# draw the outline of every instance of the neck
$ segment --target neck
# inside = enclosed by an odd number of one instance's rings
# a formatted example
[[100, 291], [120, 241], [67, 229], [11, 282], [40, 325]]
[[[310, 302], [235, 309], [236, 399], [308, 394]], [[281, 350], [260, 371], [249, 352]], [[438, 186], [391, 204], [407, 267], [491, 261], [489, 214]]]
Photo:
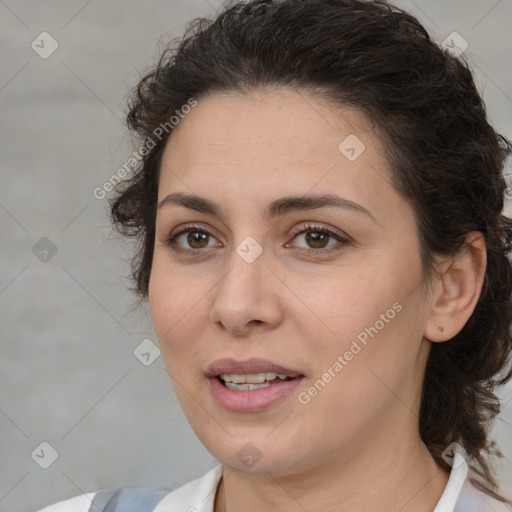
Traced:
[[224, 467], [223, 476], [219, 484], [215, 501], [214, 512], [229, 512], [242, 510], [246, 512], [260, 512], [264, 510], [278, 510], [282, 512], [333, 512], [341, 510], [345, 512], [380, 512], [384, 510], [399, 510], [403, 512], [432, 512], [444, 491], [450, 473], [438, 466], [421, 440], [384, 445], [374, 439], [357, 446], [366, 446], [364, 452], [355, 450], [343, 457], [324, 462], [313, 470], [281, 476], [273, 476], [269, 473], [265, 476], [248, 474]]

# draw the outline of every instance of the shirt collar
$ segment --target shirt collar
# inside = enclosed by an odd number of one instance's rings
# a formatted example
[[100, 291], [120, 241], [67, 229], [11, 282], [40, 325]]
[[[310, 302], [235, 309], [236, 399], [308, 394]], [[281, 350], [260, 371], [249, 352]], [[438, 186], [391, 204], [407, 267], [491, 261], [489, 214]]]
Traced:
[[212, 512], [213, 510], [216, 491], [222, 475], [223, 470], [222, 465], [219, 464], [201, 477], [185, 484], [164, 497], [154, 510], [154, 512], [166, 512], [178, 510], [186, 512]]
[[455, 505], [459, 497], [468, 473], [468, 465], [464, 456], [460, 451], [454, 449], [454, 456], [452, 462], [452, 469], [446, 487], [433, 512], [456, 512]]

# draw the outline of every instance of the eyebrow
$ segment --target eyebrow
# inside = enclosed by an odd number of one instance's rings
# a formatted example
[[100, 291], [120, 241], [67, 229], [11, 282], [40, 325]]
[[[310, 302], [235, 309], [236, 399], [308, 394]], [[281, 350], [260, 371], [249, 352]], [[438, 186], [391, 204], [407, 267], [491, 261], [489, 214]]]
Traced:
[[[365, 208], [361, 205], [348, 199], [332, 194], [323, 194], [321, 195], [287, 196], [273, 201], [266, 206], [264, 213], [267, 218], [273, 218], [285, 215], [290, 212], [295, 211], [304, 211], [316, 209], [324, 207], [336, 207], [345, 209], [364, 214], [374, 222], [378, 223], [375, 217]], [[171, 193], [158, 203], [158, 210], [169, 204], [174, 204], [212, 216], [222, 217], [222, 211], [219, 205], [208, 199], [193, 194], [175, 193]]]

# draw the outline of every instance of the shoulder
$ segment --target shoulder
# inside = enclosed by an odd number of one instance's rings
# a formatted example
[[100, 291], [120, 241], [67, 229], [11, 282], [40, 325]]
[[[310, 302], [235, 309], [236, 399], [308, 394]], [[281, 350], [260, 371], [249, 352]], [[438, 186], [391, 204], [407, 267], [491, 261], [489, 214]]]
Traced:
[[105, 489], [95, 492], [84, 494], [62, 501], [41, 509], [36, 512], [88, 512], [92, 510], [99, 512], [103, 510], [111, 512], [117, 511], [130, 512], [160, 512], [175, 511], [177, 506], [184, 507], [184, 510], [194, 510], [198, 512], [212, 512], [215, 492], [222, 474], [222, 466], [218, 465], [201, 477], [187, 483], [173, 491], [166, 489], [132, 488]]
[[115, 488], [103, 489], [94, 493], [86, 494], [62, 501], [43, 509], [38, 512], [108, 512], [152, 512], [161, 500], [172, 491], [168, 489], [155, 489], [139, 487], [125, 487], [123, 488]]
[[492, 511], [493, 512], [510, 512], [512, 508], [511, 506], [494, 498], [483, 491], [477, 488], [471, 483], [471, 479], [469, 477], [463, 484], [456, 506], [455, 512], [461, 511], [468, 512]]
[[458, 449], [454, 449], [452, 464], [452, 469], [447, 484], [434, 512], [510, 512], [512, 508], [508, 505], [494, 498], [482, 490], [473, 485], [474, 476], [469, 470], [469, 466], [467, 462], [465, 452]]
[[92, 492], [61, 501], [52, 505], [46, 507], [36, 512], [88, 512], [90, 508], [94, 496], [98, 493]]

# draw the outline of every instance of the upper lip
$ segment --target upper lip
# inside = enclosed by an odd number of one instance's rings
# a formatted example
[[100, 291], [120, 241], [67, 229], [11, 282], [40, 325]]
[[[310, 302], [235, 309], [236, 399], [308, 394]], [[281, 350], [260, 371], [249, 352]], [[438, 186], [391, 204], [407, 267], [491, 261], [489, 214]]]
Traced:
[[216, 377], [221, 374], [255, 374], [259, 373], [272, 372], [285, 375], [292, 378], [304, 375], [300, 372], [265, 359], [254, 358], [238, 361], [231, 358], [224, 358], [214, 361], [208, 368], [206, 374], [208, 378]]

